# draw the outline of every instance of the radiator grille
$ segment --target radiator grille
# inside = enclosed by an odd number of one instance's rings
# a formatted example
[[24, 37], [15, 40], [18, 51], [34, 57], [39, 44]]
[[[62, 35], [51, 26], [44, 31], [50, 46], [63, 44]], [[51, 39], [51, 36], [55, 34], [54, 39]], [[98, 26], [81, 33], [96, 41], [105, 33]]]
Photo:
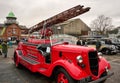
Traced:
[[93, 51], [89, 52], [88, 56], [89, 54], [89, 61], [90, 69], [92, 73], [93, 74], [97, 76], [98, 74], [98, 66], [99, 68], [98, 63], [98, 56], [96, 51]]

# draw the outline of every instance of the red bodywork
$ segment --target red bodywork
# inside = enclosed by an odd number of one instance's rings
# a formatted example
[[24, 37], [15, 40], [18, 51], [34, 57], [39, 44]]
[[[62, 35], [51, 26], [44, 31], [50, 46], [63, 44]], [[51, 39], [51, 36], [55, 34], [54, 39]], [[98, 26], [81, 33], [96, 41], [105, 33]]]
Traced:
[[[102, 74], [102, 73], [106, 71], [106, 66], [109, 70], [110, 69], [110, 65], [106, 60], [106, 59], [97, 55], [97, 51], [93, 48], [86, 47], [82, 46], [73, 45], [65, 44], [63, 43], [50, 46], [50, 53], [49, 57], [50, 61], [45, 60], [48, 59], [43, 55], [42, 54], [37, 48], [38, 45], [42, 45], [41, 44], [28, 42], [20, 42], [16, 50], [15, 51], [14, 56], [16, 56], [17, 57], [15, 62], [16, 64], [16, 66], [20, 64], [24, 65], [27, 68], [33, 72], [38, 72], [48, 77], [49, 77], [55, 72], [57, 68], [61, 68], [65, 69], [72, 78], [76, 80], [80, 80], [89, 76], [94, 80], [99, 79]], [[92, 65], [89, 58], [90, 55], [96, 56], [96, 61], [98, 62], [97, 66], [98, 64], [97, 70], [92, 70], [90, 67], [90, 65]], [[83, 59], [83, 62], [80, 64], [79, 65], [76, 59], [76, 57], [79, 55], [81, 55]], [[93, 72], [97, 72], [97, 74], [95, 73]], [[48, 41], [47, 42], [48, 44]], [[85, 66], [82, 66], [83, 65]]]

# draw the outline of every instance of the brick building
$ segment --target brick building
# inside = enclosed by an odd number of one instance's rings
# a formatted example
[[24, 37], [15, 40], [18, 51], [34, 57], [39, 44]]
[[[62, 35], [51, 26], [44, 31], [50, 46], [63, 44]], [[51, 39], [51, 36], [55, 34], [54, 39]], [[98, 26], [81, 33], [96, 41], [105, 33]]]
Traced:
[[5, 40], [9, 39], [13, 40], [22, 38], [22, 34], [27, 34], [28, 32], [28, 28], [26, 26], [20, 25], [19, 24], [16, 20], [17, 19], [14, 14], [13, 12], [10, 12], [6, 18], [6, 21], [5, 19], [4, 24], [0, 24], [0, 38]]

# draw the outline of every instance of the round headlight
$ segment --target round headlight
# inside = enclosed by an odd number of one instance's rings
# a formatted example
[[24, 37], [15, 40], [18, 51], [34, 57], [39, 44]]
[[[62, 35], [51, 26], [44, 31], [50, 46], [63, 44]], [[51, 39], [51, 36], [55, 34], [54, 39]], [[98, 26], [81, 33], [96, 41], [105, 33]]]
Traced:
[[100, 52], [98, 52], [98, 56], [101, 56], [104, 55]]
[[83, 62], [82, 55], [81, 57], [80, 55], [76, 57], [77, 62], [82, 63]]

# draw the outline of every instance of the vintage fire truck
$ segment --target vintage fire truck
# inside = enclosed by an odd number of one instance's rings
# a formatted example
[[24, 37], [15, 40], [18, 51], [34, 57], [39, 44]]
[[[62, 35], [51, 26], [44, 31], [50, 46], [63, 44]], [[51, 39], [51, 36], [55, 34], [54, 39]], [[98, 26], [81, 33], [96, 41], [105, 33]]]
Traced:
[[68, 43], [70, 42], [63, 41], [61, 40], [51, 39], [51, 34], [49, 30], [47, 31], [46, 29], [52, 25], [62, 22], [79, 15], [89, 11], [90, 8], [89, 7], [85, 8], [82, 7], [84, 6], [79, 5], [75, 7], [74, 7], [63, 12], [44, 21], [39, 23], [31, 28], [30, 33], [43, 29], [44, 30], [42, 34], [43, 37], [47, 36], [50, 38], [46, 39], [36, 39], [32, 38], [25, 42], [20, 42], [14, 53], [14, 57], [13, 57], [15, 64], [16, 67], [20, 67], [21, 65], [33, 72], [37, 72], [44, 75], [48, 77], [54, 77], [56, 82], [57, 83], [94, 83], [103, 82], [109, 77], [114, 73], [109, 71], [111, 67], [109, 62], [103, 57], [102, 58], [101, 53], [99, 53], [93, 48], [83, 46], [73, 45]]

